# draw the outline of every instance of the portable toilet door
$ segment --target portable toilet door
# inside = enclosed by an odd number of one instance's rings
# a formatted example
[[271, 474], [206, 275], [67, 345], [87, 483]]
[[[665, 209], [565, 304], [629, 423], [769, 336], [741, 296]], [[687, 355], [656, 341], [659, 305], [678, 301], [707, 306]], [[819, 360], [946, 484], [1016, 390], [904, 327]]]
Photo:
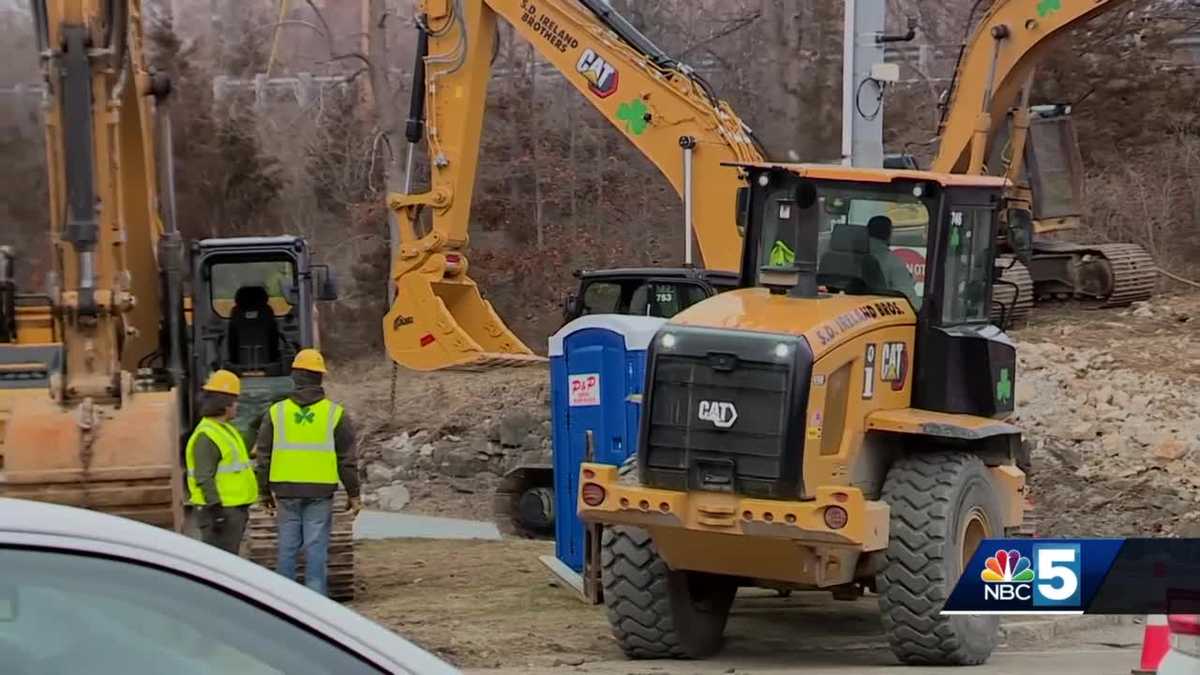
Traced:
[[556, 557], [575, 572], [582, 572], [584, 563], [585, 529], [577, 514], [577, 504], [579, 468], [591, 452], [592, 462], [619, 465], [636, 452], [642, 390], [644, 385], [646, 348], [659, 328], [667, 322], [663, 318], [616, 315], [589, 315], [568, 323], [550, 339], [553, 461], [554, 475]]

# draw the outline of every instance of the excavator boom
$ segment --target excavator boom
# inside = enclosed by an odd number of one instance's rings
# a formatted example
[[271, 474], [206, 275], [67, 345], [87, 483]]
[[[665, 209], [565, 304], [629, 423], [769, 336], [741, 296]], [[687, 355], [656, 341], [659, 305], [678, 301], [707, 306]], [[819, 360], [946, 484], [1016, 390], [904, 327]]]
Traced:
[[692, 70], [663, 53], [601, 0], [424, 0], [420, 4], [422, 43], [427, 45], [422, 83], [428, 120], [425, 136], [431, 161], [431, 187], [426, 193], [389, 195], [389, 205], [399, 225], [400, 240], [393, 267], [395, 300], [382, 325], [390, 356], [399, 364], [419, 370], [535, 359], [529, 349], [508, 329], [471, 280], [466, 255], [468, 228], [498, 21], [506, 21], [657, 166], [684, 200], [686, 227], [694, 233], [702, 260], [709, 268], [738, 271], [741, 248], [734, 195], [741, 184], [738, 172], [721, 164], [759, 161], [763, 156], [746, 125]]
[[[961, 54], [939, 129], [940, 147], [931, 167], [934, 171], [1006, 176], [1011, 184], [1006, 196], [1012, 213], [1025, 212], [1033, 221], [1035, 233], [1042, 234], [1079, 227], [1084, 210], [1081, 198], [1082, 169], [1069, 119], [1062, 115], [1031, 115], [1029, 99], [1036, 67], [1058, 38], [1092, 18], [1127, 6], [1126, 0], [997, 0], [976, 25]], [[1022, 265], [1011, 270], [1009, 283], [1038, 297], [1078, 297], [1108, 307], [1150, 298], [1157, 277], [1153, 261], [1141, 247], [1134, 244], [1080, 245], [1038, 237], [1033, 243], [1033, 254], [1027, 273]], [[1014, 306], [1031, 307], [1033, 298], [1017, 298]], [[1046, 161], [1032, 161], [1041, 155]]]
[[138, 368], [159, 349], [161, 305], [157, 250], [163, 231], [158, 215], [153, 129], [154, 82], [142, 58], [141, 0], [34, 0], [32, 13], [49, 92], [45, 118], [53, 270], [49, 296], [42, 305], [53, 319], [52, 331], [33, 324], [44, 322], [46, 311], [16, 311], [18, 341], [0, 348], [9, 378], [0, 383], [0, 413], [3, 435], [0, 448], [0, 494], [98, 508], [168, 527], [181, 524], [178, 449], [180, 401], [177, 388], [165, 382], [138, 382]]
[[1036, 66], [1062, 34], [1096, 16], [1113, 11], [1127, 4], [1127, 0], [1001, 0], [994, 4], [977, 24], [964, 46], [954, 77], [953, 86], [939, 130], [940, 147], [931, 167], [933, 171], [977, 174], [984, 173], [989, 144], [1012, 109], [1017, 107], [1033, 76]]

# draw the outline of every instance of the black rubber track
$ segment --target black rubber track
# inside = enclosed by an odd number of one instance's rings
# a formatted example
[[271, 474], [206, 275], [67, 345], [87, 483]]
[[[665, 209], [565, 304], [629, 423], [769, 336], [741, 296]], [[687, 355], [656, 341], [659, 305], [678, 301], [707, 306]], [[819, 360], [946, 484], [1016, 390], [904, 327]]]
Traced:
[[927, 665], [971, 665], [985, 662], [998, 642], [998, 621], [996, 616], [943, 616], [939, 614], [959, 574], [961, 555], [958, 538], [959, 516], [976, 506], [985, 512], [994, 529], [1000, 521], [999, 505], [984, 464], [973, 454], [949, 452], [916, 453], [898, 459], [887, 474], [882, 494], [891, 509], [887, 567], [877, 578], [883, 624], [893, 653], [904, 663]]

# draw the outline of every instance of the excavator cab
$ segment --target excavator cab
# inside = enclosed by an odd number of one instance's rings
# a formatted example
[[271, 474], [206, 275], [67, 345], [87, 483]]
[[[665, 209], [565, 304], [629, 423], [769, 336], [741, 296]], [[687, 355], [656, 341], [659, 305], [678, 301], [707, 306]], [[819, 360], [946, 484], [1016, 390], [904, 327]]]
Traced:
[[193, 361], [191, 394], [194, 401], [208, 374], [218, 369], [228, 369], [241, 376], [243, 392], [236, 425], [251, 440], [258, 421], [268, 405], [291, 390], [290, 365], [295, 354], [302, 348], [318, 346], [316, 301], [336, 300], [336, 288], [327, 266], [313, 264], [307, 242], [296, 236], [206, 239], [192, 244], [191, 296], [192, 306], [191, 356]]

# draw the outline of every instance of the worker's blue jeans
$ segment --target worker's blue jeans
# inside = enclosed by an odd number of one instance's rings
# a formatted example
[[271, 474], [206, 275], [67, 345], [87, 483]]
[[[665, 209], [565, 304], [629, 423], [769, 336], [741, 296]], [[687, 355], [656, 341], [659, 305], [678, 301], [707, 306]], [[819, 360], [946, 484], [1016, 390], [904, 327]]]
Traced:
[[316, 592], [327, 595], [327, 565], [332, 523], [332, 498], [279, 498], [277, 502], [278, 550], [277, 572], [293, 580], [297, 579], [297, 555], [303, 550], [305, 564], [305, 585]]

